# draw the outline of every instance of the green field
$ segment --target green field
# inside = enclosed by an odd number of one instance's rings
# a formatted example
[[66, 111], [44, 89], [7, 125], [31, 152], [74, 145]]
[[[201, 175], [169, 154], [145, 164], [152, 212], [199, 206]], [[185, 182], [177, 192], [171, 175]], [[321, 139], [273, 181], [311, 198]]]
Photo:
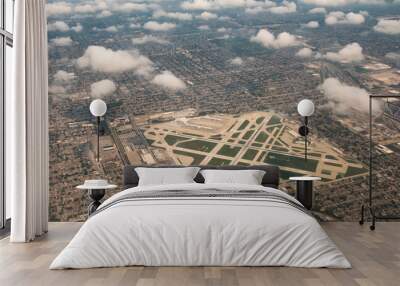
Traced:
[[186, 140], [188, 139], [183, 137], [172, 135], [166, 135], [164, 138], [165, 142], [166, 141], [168, 145], [172, 146], [176, 143], [180, 141]]
[[199, 151], [208, 153], [208, 152], [212, 151], [217, 144], [217, 143], [210, 142], [201, 140], [190, 140], [192, 141], [183, 142], [178, 144], [177, 147]]
[[178, 155], [182, 155], [190, 157], [194, 158], [193, 159], [193, 163], [192, 161], [191, 165], [200, 165], [202, 161], [203, 161], [205, 157], [204, 155], [196, 154], [188, 152], [178, 150], [174, 150], [173, 153]]
[[254, 149], [248, 149], [243, 156], [242, 159], [249, 160], [254, 160], [254, 159], [258, 153], [258, 151]]
[[243, 121], [239, 128], [236, 130], [240, 130], [238, 131], [242, 130], [247, 127], [250, 122], [248, 120], [244, 120], [246, 121]]
[[288, 167], [296, 169], [305, 170], [311, 172], [315, 172], [318, 164], [318, 160], [308, 159], [306, 162], [304, 158], [287, 155], [273, 152], [269, 152], [264, 160], [264, 163], [285, 167]]
[[231, 161], [229, 160], [222, 159], [220, 158], [215, 157], [213, 158], [209, 161], [208, 165], [215, 166], [220, 166], [229, 165]]
[[266, 142], [269, 136], [268, 135], [268, 134], [262, 131], [257, 135], [257, 136], [255, 140], [256, 141], [262, 143]]
[[221, 155], [229, 157], [234, 157], [238, 154], [241, 149], [240, 147], [236, 147], [228, 145], [223, 145], [223, 146], [218, 152], [219, 155]]

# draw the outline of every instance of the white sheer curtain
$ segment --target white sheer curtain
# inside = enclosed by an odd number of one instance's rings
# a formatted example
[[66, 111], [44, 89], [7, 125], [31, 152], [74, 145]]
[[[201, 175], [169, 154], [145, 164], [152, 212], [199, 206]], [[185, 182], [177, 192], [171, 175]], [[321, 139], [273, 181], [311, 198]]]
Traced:
[[10, 242], [28, 242], [48, 231], [48, 226], [48, 72], [47, 33], [45, 7], [45, 0], [17, 0], [15, 4], [14, 58], [13, 89], [11, 96], [6, 98], [6, 187], [10, 189], [12, 194], [11, 219], [11, 233]]

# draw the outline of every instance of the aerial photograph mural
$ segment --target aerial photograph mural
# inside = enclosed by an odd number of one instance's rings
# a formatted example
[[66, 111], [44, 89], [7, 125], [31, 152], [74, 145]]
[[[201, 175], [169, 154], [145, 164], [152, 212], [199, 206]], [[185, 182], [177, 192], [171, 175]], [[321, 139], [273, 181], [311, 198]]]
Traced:
[[[314, 214], [321, 220], [355, 221], [359, 219], [361, 204], [368, 200], [369, 152], [369, 95], [387, 95], [399, 97], [372, 100], [373, 178], [375, 203], [388, 215], [400, 214], [400, 171], [397, 167], [400, 151], [400, 1], [368, 0], [283, 0], [71, 0], [61, 1], [49, 0], [47, 5], [49, 60], [50, 219], [54, 221], [77, 221], [86, 219], [88, 201], [86, 192], [76, 189], [84, 180], [101, 177], [121, 186], [123, 165], [246, 165], [273, 164], [281, 167], [281, 188], [292, 194], [297, 187], [288, 177], [313, 175], [323, 178], [315, 185]], [[304, 119], [298, 114], [297, 105], [303, 99], [312, 99], [316, 110], [309, 118], [308, 155], [304, 160], [304, 137], [297, 132]], [[97, 121], [88, 108], [94, 99], [102, 99], [107, 105], [107, 110], [100, 122], [99, 160], [97, 160]]]

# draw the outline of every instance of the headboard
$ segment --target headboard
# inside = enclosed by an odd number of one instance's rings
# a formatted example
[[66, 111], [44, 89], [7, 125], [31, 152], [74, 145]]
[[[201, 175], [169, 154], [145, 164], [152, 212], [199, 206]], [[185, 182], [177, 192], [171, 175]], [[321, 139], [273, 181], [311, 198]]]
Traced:
[[[197, 166], [203, 169], [209, 169], [232, 170], [251, 170], [255, 169], [258, 170], [262, 170], [266, 172], [262, 180], [262, 185], [267, 187], [278, 188], [279, 184], [279, 179], [280, 171], [278, 166], [268, 165], [255, 165], [253, 166]], [[138, 185], [139, 179], [138, 175], [135, 170], [136, 167], [144, 167], [173, 168], [179, 168], [185, 166], [134, 166], [130, 165], [124, 167], [123, 172], [123, 183], [124, 189], [135, 187]], [[204, 179], [200, 173], [196, 176], [195, 181], [198, 183], [204, 183]]]

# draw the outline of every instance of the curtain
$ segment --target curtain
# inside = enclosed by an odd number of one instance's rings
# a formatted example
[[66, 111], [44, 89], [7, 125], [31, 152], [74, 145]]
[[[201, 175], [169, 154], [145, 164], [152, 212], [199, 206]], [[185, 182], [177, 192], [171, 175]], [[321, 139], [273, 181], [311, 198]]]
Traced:
[[6, 98], [6, 187], [11, 189], [11, 231], [10, 242], [27, 242], [32, 240], [46, 232], [48, 228], [48, 157], [48, 71], [47, 32], [45, 6], [46, 0], [20, 0], [15, 2], [14, 45], [13, 51], [14, 63], [12, 90], [11, 96]]

